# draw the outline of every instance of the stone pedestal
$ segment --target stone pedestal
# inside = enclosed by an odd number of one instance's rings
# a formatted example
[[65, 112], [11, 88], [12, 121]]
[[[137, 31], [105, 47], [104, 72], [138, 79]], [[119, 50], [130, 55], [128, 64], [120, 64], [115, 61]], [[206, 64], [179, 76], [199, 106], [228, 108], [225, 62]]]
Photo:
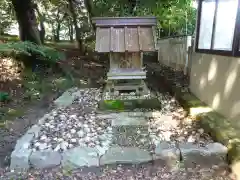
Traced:
[[99, 108], [102, 110], [117, 110], [121, 111], [128, 110], [132, 110], [136, 108], [156, 109], [160, 109], [161, 105], [156, 95], [151, 92], [147, 87], [145, 83], [143, 81], [143, 89], [142, 93], [138, 94], [137, 92], [123, 93], [120, 91], [109, 92], [109, 89], [108, 84], [105, 88], [103, 92], [102, 99], [99, 104]]

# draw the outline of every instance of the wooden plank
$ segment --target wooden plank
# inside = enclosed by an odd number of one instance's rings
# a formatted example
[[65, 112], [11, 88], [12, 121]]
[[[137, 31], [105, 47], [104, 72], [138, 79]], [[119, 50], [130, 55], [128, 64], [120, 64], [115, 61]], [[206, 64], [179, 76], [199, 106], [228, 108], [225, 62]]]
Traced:
[[143, 68], [143, 52], [140, 52], [140, 67]]
[[114, 28], [112, 32], [112, 42], [113, 52], [125, 52], [124, 32], [124, 28]]
[[109, 52], [110, 50], [110, 46], [109, 44], [110, 40], [109, 40], [110, 38], [109, 34], [110, 32], [110, 28], [101, 28], [100, 27], [99, 32], [97, 36], [98, 36], [96, 43], [99, 45], [98, 52]]
[[141, 63], [140, 56], [140, 52], [134, 52], [136, 53], [132, 53], [131, 56], [131, 57], [133, 68], [137, 68], [136, 69], [138, 68], [141, 69]]
[[156, 25], [157, 19], [156, 21], [156, 17], [96, 17], [92, 18], [93, 23], [97, 25], [96, 26], [106, 27], [115, 26], [137, 26], [135, 25], [151, 26]]
[[100, 35], [99, 31], [100, 33], [100, 29], [101, 28], [97, 27], [96, 32], [96, 38], [95, 51], [99, 52], [100, 46]]
[[119, 91], [124, 90], [135, 90], [139, 88], [139, 87], [143, 87], [143, 85], [134, 85], [136, 86], [125, 85], [119, 86], [115, 85], [114, 88], [116, 90], [121, 90]]
[[136, 27], [128, 27], [128, 30], [126, 36], [127, 34], [127, 48], [128, 52], [139, 52], [138, 34], [138, 31]]
[[124, 79], [122, 80], [127, 79], [125, 80], [130, 79], [146, 79], [146, 76], [110, 76], [112, 77], [107, 77], [108, 80], [117, 80]]
[[113, 52], [113, 27], [111, 27], [110, 30], [110, 35], [109, 42], [110, 40], [109, 44], [110, 48], [110, 52]]
[[150, 28], [146, 27], [142, 27], [140, 28], [140, 32], [142, 43], [142, 49], [144, 52], [148, 52], [155, 51], [154, 41], [152, 29], [150, 26]]
[[140, 33], [141, 33], [140, 30], [140, 26], [137, 27], [138, 39], [139, 47], [140, 53], [142, 50], [142, 42], [140, 41], [142, 41]]
[[124, 39], [125, 51], [128, 51], [128, 37], [127, 33], [129, 32], [127, 32], [128, 30], [128, 29], [125, 25], [124, 30]]
[[109, 53], [110, 65], [110, 69], [114, 69], [114, 65], [113, 62], [114, 64], [113, 60], [113, 56], [112, 52]]
[[140, 69], [138, 70], [140, 71], [135, 71], [133, 70], [128, 72], [124, 71], [112, 71], [108, 72], [108, 76], [114, 75], [113, 76], [117, 75], [126, 76], [133, 76], [146, 75], [146, 72]]

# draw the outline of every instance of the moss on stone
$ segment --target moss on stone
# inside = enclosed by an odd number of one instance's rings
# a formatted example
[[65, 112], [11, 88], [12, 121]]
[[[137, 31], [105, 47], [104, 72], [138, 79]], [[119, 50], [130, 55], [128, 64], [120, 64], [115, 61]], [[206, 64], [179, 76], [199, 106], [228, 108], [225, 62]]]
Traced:
[[158, 99], [157, 98], [153, 98], [153, 99], [128, 100], [101, 100], [99, 104], [100, 111], [101, 110], [112, 110], [121, 111], [128, 110], [132, 110], [136, 108], [152, 108], [157, 109], [161, 108], [161, 105]]

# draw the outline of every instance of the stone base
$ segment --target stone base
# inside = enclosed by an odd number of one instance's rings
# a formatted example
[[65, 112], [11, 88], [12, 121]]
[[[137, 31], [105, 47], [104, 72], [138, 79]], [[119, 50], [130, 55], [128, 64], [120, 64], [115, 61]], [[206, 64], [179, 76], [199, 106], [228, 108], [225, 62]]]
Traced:
[[99, 109], [102, 110], [117, 110], [121, 111], [128, 110], [132, 110], [138, 108], [155, 109], [160, 109], [161, 107], [161, 105], [158, 99], [157, 98], [145, 99], [130, 99], [126, 100], [120, 99], [115, 98], [117, 99], [107, 100], [101, 100], [99, 103]]
[[119, 93], [114, 95], [113, 93], [109, 93], [108, 88], [109, 87], [105, 87], [105, 88], [102, 95], [102, 99], [99, 103], [99, 109], [102, 110], [117, 110], [121, 111], [128, 110], [132, 110], [137, 108], [156, 109], [160, 109], [161, 107], [160, 101], [158, 100], [157, 96], [148, 90], [147, 86], [145, 86], [147, 90], [141, 95], [137, 95], [137, 94], [133, 92], [127, 93]]

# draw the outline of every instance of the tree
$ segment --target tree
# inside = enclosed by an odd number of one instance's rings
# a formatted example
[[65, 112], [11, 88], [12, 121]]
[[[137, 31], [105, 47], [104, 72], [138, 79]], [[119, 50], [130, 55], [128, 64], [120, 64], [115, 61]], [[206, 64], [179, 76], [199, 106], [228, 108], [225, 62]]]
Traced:
[[133, 15], [135, 15], [135, 9], [137, 4], [137, 0], [129, 0], [129, 13]]
[[154, 16], [158, 19], [157, 28], [161, 35], [161, 36], [176, 35], [182, 35], [187, 33], [192, 35], [195, 25], [196, 14], [196, 10], [191, 5], [193, 0], [95, 0], [94, 2], [93, 0], [95, 16], [150, 16]]
[[90, 23], [94, 30], [96, 29], [94, 24], [92, 22], [92, 17], [94, 17], [95, 16], [93, 8], [93, 4], [92, 0], [84, 0], [84, 4], [87, 10], [88, 14], [88, 18]]
[[68, 17], [67, 23], [68, 29], [68, 33], [70, 42], [73, 42], [73, 36], [74, 32], [72, 24], [72, 18], [70, 17]]
[[23, 0], [25, 1], [19, 0], [11, 0], [13, 6], [15, 11], [17, 22], [18, 20], [20, 35], [20, 39], [23, 41], [29, 41], [33, 42], [37, 44], [41, 44], [41, 42], [38, 29], [37, 26], [36, 18], [34, 10], [34, 6], [31, 0]]
[[0, 3], [0, 18], [1, 16], [0, 21], [0, 35], [3, 35], [10, 27], [15, 19], [14, 20], [13, 13], [13, 8], [11, 2], [10, 2], [6, 0], [1, 0]]
[[68, 0], [69, 6], [69, 10], [71, 14], [73, 20], [74, 28], [75, 26], [76, 39], [78, 43], [78, 47], [81, 53], [85, 53], [84, 52], [83, 42], [81, 38], [81, 33], [80, 29], [78, 25], [77, 19], [77, 15], [74, 8], [74, 4], [73, 0]]
[[37, 11], [39, 19], [40, 25], [40, 31], [39, 29], [41, 43], [44, 44], [45, 34], [45, 24], [44, 26], [45, 17], [40, 11], [37, 4], [35, 4], [35, 10]]

